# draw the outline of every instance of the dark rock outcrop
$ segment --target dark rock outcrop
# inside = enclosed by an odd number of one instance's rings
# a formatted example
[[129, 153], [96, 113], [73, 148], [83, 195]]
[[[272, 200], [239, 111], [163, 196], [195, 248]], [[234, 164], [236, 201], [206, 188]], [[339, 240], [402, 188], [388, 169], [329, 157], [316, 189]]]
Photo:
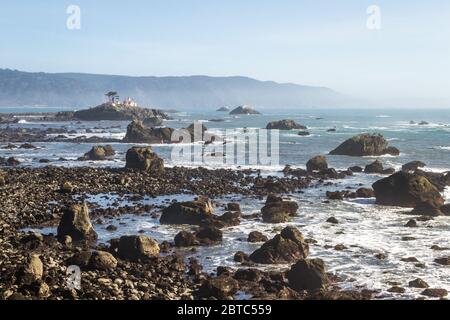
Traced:
[[343, 155], [359, 157], [362, 156], [378, 156], [388, 154], [397, 155], [399, 154], [399, 150], [393, 147], [388, 147], [388, 143], [386, 139], [381, 135], [371, 134], [363, 134], [352, 137], [344, 142], [334, 150], [329, 153], [332, 155]]
[[443, 214], [439, 207], [432, 203], [428, 201], [424, 201], [416, 205], [410, 214], [414, 215], [433, 216], [431, 217], [439, 216], [443, 215]]
[[172, 135], [175, 129], [169, 128], [149, 128], [145, 126], [141, 121], [135, 119], [128, 125], [126, 135], [123, 140], [123, 142], [128, 143], [147, 143], [151, 144], [166, 143], [171, 143]]
[[153, 151], [151, 147], [132, 147], [127, 151], [126, 156], [126, 169], [135, 169], [153, 172], [156, 173], [164, 171], [164, 161]]
[[91, 221], [89, 217], [87, 203], [77, 204], [72, 205], [64, 210], [63, 214], [58, 227], [57, 232], [58, 238], [62, 238], [65, 236], [70, 236], [74, 241], [91, 240], [97, 240], [97, 234], [93, 228]]
[[412, 161], [407, 163], [402, 166], [402, 171], [411, 171], [413, 172], [418, 169], [426, 166], [426, 164], [420, 161]]
[[214, 210], [212, 204], [210, 200], [203, 198], [192, 201], [182, 202], [177, 202], [172, 204], [168, 207], [163, 210], [160, 220], [161, 224], [181, 224], [200, 225], [212, 218]]
[[291, 130], [295, 129], [302, 130], [306, 130], [307, 128], [306, 126], [299, 124], [296, 122], [292, 120], [282, 120], [278, 121], [273, 121], [267, 124], [266, 129], [269, 130], [277, 129], [280, 130]]
[[294, 227], [287, 227], [272, 239], [268, 241], [250, 255], [250, 259], [256, 263], [267, 264], [291, 263], [301, 259], [306, 258], [309, 253], [309, 246], [305, 241], [300, 231]]
[[328, 278], [325, 271], [325, 267], [324, 262], [320, 259], [300, 259], [297, 263], [293, 265], [288, 273], [288, 278], [290, 287], [297, 291], [308, 290], [317, 290], [326, 287], [328, 282]]
[[299, 207], [295, 201], [285, 199], [273, 195], [269, 195], [266, 201], [265, 206], [261, 209], [262, 217], [263, 221], [269, 223], [282, 223], [287, 221], [290, 217], [295, 216]]
[[403, 172], [399, 172], [373, 183], [373, 187], [376, 199], [376, 203], [381, 205], [407, 207], [414, 207], [422, 202], [428, 201], [438, 207], [442, 206], [444, 204], [444, 200], [436, 187], [428, 181], [425, 177], [415, 174]]
[[102, 161], [114, 156], [115, 152], [111, 145], [107, 145], [105, 146], [95, 146], [88, 152], [78, 159], [80, 161]]
[[328, 169], [328, 165], [326, 157], [322, 155], [319, 155], [312, 158], [308, 161], [306, 165], [307, 169], [308, 172], [319, 171], [325, 170]]
[[247, 241], [251, 243], [264, 242], [268, 241], [268, 239], [265, 235], [258, 231], [251, 231], [248, 236]]
[[122, 236], [119, 241], [118, 248], [118, 255], [123, 259], [133, 261], [137, 261], [159, 256], [160, 250], [158, 243], [154, 240], [145, 236], [141, 235], [139, 236]]

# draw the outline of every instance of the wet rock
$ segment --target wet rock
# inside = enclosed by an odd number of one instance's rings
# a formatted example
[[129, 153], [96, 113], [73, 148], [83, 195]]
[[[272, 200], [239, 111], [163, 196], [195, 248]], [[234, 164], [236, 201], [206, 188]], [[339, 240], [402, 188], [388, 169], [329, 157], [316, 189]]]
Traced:
[[80, 161], [103, 161], [114, 156], [115, 152], [110, 144], [105, 146], [95, 146], [88, 152], [78, 159]]
[[163, 123], [163, 119], [159, 117], [148, 117], [143, 120], [143, 125], [147, 127], [152, 127], [161, 126]]
[[378, 156], [388, 154], [398, 155], [399, 153], [398, 149], [394, 148], [389, 148], [387, 140], [381, 135], [362, 134], [353, 137], [347, 140], [335, 149], [329, 153], [333, 155], [362, 156]]
[[18, 272], [18, 278], [21, 283], [26, 284], [31, 284], [42, 279], [44, 273], [44, 269], [43, 264], [38, 254], [29, 254], [24, 265], [22, 267]]
[[363, 172], [363, 168], [359, 166], [353, 166], [349, 168], [349, 170], [355, 173], [358, 173]]
[[398, 286], [394, 286], [390, 288], [387, 291], [391, 293], [396, 293], [400, 294], [405, 293], [406, 289]]
[[287, 221], [290, 217], [295, 216], [299, 207], [297, 203], [294, 201], [289, 200], [274, 196], [275, 195], [269, 195], [266, 201], [265, 205], [261, 210], [263, 221], [269, 223], [282, 223]]
[[445, 173], [441, 173], [428, 171], [423, 171], [419, 169], [418, 169], [414, 171], [414, 174], [424, 177], [440, 191], [444, 191], [447, 186], [450, 186], [450, 174], [449, 172]]
[[337, 245], [333, 248], [337, 251], [342, 251], [347, 249], [347, 248], [346, 246], [342, 244], [339, 244]]
[[344, 194], [342, 192], [338, 191], [327, 191], [326, 193], [326, 197], [331, 200], [344, 200]]
[[197, 296], [200, 298], [211, 298], [211, 297], [219, 299], [226, 299], [231, 297], [238, 291], [239, 287], [239, 283], [234, 279], [228, 276], [221, 276], [214, 278], [210, 279], [204, 282], [197, 292]]
[[402, 166], [402, 171], [411, 172], [409, 171], [413, 172], [419, 168], [425, 167], [426, 165], [426, 164], [420, 161], [412, 161], [408, 163], [407, 163]]
[[448, 266], [450, 265], [450, 256], [448, 257], [444, 257], [435, 259], [434, 262], [441, 265]]
[[[440, 210], [444, 215], [449, 216], [450, 216], [450, 204], [446, 204], [446, 205], [441, 206]], [[1, 176], [0, 178], [1, 180]], [[1, 186], [1, 182], [0, 184]]]
[[65, 208], [57, 230], [58, 239], [67, 235], [71, 237], [74, 241], [91, 240], [97, 240], [97, 234], [94, 230], [91, 221], [89, 217], [87, 203], [81, 204], [74, 204], [67, 208]]
[[112, 232], [117, 231], [118, 228], [116, 226], [112, 225], [108, 225], [106, 228], [106, 230]]
[[420, 203], [426, 201], [433, 203], [438, 206], [443, 205], [444, 200], [436, 187], [429, 182], [426, 178], [418, 175], [404, 172], [399, 172], [384, 179], [378, 181], [373, 184], [373, 188], [376, 196], [376, 203], [380, 205], [408, 207], [414, 207]]
[[308, 161], [306, 165], [307, 169], [308, 172], [319, 171], [325, 170], [328, 169], [328, 165], [326, 157], [322, 155], [319, 155], [312, 158]]
[[118, 247], [118, 253], [121, 258], [126, 260], [135, 261], [144, 260], [150, 258], [159, 256], [160, 250], [158, 243], [154, 240], [145, 236], [142, 235], [138, 236], [121, 236]]
[[287, 227], [282, 230], [280, 234], [275, 236], [273, 239], [269, 240], [262, 245], [262, 247], [253, 252], [250, 256], [251, 260], [257, 263], [266, 264], [291, 263], [301, 259], [306, 258], [309, 253], [309, 247], [299, 230], [293, 227]]
[[325, 267], [324, 262], [320, 259], [302, 259], [293, 265], [288, 273], [288, 278], [290, 287], [297, 291], [308, 290], [315, 290], [325, 288], [328, 282], [328, 278], [325, 272]]
[[25, 143], [23, 144], [18, 148], [23, 149], [35, 149], [37, 148], [33, 145], [29, 143]]
[[412, 211], [411, 212], [412, 215], [421, 215], [434, 217], [443, 215], [439, 207], [432, 203], [427, 201], [425, 201], [416, 205]]
[[164, 209], [161, 216], [160, 221], [163, 224], [181, 224], [200, 225], [211, 218], [214, 210], [211, 201], [205, 198], [200, 198], [197, 200], [185, 202], [177, 202]]
[[248, 236], [247, 241], [251, 243], [264, 242], [268, 241], [267, 235], [266, 237], [263, 233], [262, 233], [258, 231], [252, 231]]
[[227, 211], [222, 215], [218, 217], [217, 216], [213, 216], [211, 223], [213, 225], [214, 225], [219, 228], [227, 227], [232, 226], [236, 226], [240, 224], [240, 221], [241, 213], [237, 211]]
[[358, 188], [356, 192], [356, 196], [359, 198], [371, 198], [375, 197], [375, 195], [373, 189], [367, 188]]
[[432, 288], [427, 288], [421, 293], [422, 295], [434, 298], [440, 298], [444, 297], [448, 295], [448, 293], [446, 289]]
[[384, 170], [383, 165], [379, 160], [376, 160], [376, 161], [370, 164], [366, 165], [364, 172], [370, 174], [382, 174]]
[[89, 267], [96, 270], [104, 270], [106, 271], [115, 269], [117, 266], [117, 261], [115, 257], [111, 254], [109, 252], [101, 251], [97, 251], [93, 252], [90, 258], [88, 263], [88, 267]]
[[417, 221], [413, 219], [409, 220], [406, 224], [405, 227], [414, 228], [418, 227]]
[[204, 245], [211, 245], [216, 244], [222, 242], [223, 236], [223, 234], [221, 230], [217, 228], [213, 227], [203, 227], [198, 231], [197, 231], [195, 235], [198, 240]]
[[196, 237], [195, 234], [187, 231], [180, 231], [175, 237], [174, 241], [176, 247], [190, 247], [194, 246], [199, 245], [199, 242]]
[[155, 173], [161, 173], [164, 169], [164, 161], [155, 153], [153, 151], [150, 147], [132, 147], [127, 151], [126, 156], [126, 169], [134, 169], [152, 172]]
[[337, 224], [339, 223], [338, 219], [334, 218], [336, 217], [331, 217], [329, 218], [328, 218], [326, 222], [332, 224]]
[[228, 203], [227, 206], [227, 210], [231, 211], [240, 212], [241, 212], [240, 204], [238, 203]]
[[423, 280], [419, 278], [416, 279], [409, 282], [409, 287], [416, 288], [424, 288], [424, 289], [429, 287], [429, 285]]
[[311, 135], [310, 132], [306, 131], [299, 131], [297, 134], [297, 135], [302, 136], [309, 136]]
[[263, 275], [261, 271], [256, 269], [238, 269], [234, 274], [234, 279], [235, 279], [239, 281], [248, 281], [253, 283], [257, 283], [260, 282], [263, 277]]
[[275, 129], [282, 130], [294, 130], [292, 129], [306, 130], [307, 128], [308, 127], [299, 124], [292, 120], [282, 120], [278, 121], [274, 121], [267, 124], [266, 129], [269, 130]]
[[249, 256], [243, 252], [241, 251], [239, 251], [235, 253], [234, 257], [234, 261], [237, 262], [241, 263], [249, 261]]

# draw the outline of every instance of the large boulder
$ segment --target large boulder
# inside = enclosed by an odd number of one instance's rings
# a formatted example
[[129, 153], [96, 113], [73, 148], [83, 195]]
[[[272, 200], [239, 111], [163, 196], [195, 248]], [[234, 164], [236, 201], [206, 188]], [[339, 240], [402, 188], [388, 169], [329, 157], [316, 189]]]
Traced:
[[154, 240], [148, 237], [141, 235], [137, 236], [122, 236], [119, 241], [118, 247], [118, 251], [119, 257], [126, 260], [135, 261], [144, 260], [150, 258], [159, 256], [160, 250], [158, 243]]
[[100, 270], [104, 270], [106, 271], [115, 269], [118, 263], [116, 259], [111, 253], [104, 251], [96, 251], [92, 253], [88, 262], [88, 266], [93, 269]]
[[164, 143], [168, 143], [172, 142], [172, 135], [175, 129], [169, 128], [149, 128], [144, 125], [141, 121], [135, 119], [128, 125], [126, 135], [123, 140], [123, 142], [128, 143], [147, 143], [151, 144]]
[[38, 254], [29, 254], [27, 257], [25, 262], [18, 272], [18, 278], [21, 283], [26, 284], [31, 284], [36, 282], [42, 279], [44, 271], [43, 264]]
[[397, 155], [399, 154], [399, 150], [393, 147], [388, 147], [388, 143], [386, 139], [381, 135], [371, 134], [362, 134], [353, 137], [349, 139], [344, 142], [330, 153], [332, 155], [362, 156], [379, 156], [387, 154]]
[[373, 187], [376, 199], [376, 203], [380, 205], [408, 207], [414, 207], [420, 203], [427, 201], [438, 207], [442, 206], [444, 204], [444, 200], [436, 187], [428, 181], [425, 177], [415, 174], [404, 172], [399, 172], [373, 183]]
[[325, 271], [325, 267], [324, 262], [320, 259], [300, 259], [297, 263], [293, 265], [288, 273], [289, 284], [293, 289], [297, 291], [308, 290], [315, 290], [325, 288], [328, 282], [328, 278]]
[[78, 159], [80, 161], [102, 161], [115, 155], [115, 151], [113, 150], [112, 146], [108, 145], [104, 146], [95, 146], [88, 152]]
[[207, 220], [211, 219], [214, 211], [213, 206], [211, 201], [205, 198], [200, 198], [194, 201], [180, 202], [176, 202], [172, 204], [168, 207], [163, 210], [160, 220], [161, 224], [181, 224], [200, 225]]
[[131, 169], [135, 169], [153, 172], [159, 172], [163, 171], [164, 167], [164, 161], [153, 151], [151, 147], [132, 147], [127, 151], [126, 156], [126, 168]]
[[198, 298], [210, 298], [212, 297], [218, 299], [229, 299], [237, 292], [239, 288], [239, 284], [236, 280], [231, 277], [225, 275], [221, 275], [221, 276], [207, 280], [201, 286], [196, 293]]
[[159, 110], [153, 109], [141, 108], [136, 106], [132, 106], [120, 104], [105, 103], [96, 107], [88, 109], [76, 111], [72, 116], [76, 119], [87, 121], [99, 121], [103, 120], [122, 121], [130, 121], [134, 119], [138, 119], [143, 120], [148, 118], [152, 118], [156, 117], [162, 119], [168, 119], [168, 116], [163, 112]]
[[328, 169], [328, 165], [326, 157], [322, 155], [319, 155], [312, 158], [308, 161], [306, 165], [308, 173], [309, 172], [316, 171], [320, 171]]
[[250, 255], [250, 260], [262, 264], [270, 264], [291, 263], [297, 261], [297, 260], [306, 258], [309, 253], [309, 246], [305, 241], [300, 231], [294, 227], [287, 227], [272, 239], [266, 242], [258, 249]]
[[269, 195], [266, 201], [265, 206], [261, 209], [262, 217], [263, 221], [269, 223], [282, 223], [287, 221], [290, 217], [295, 216], [299, 207], [297, 202], [290, 200], [284, 199], [280, 197], [277, 197], [273, 195]]
[[57, 234], [59, 239], [61, 239], [65, 236], [70, 236], [74, 241], [93, 240], [97, 240], [97, 234], [93, 228], [88, 212], [88, 207], [86, 203], [81, 204], [74, 204], [64, 209], [64, 211], [57, 230]]
[[410, 214], [415, 215], [432, 216], [432, 217], [444, 215], [444, 214], [439, 207], [438, 207], [434, 204], [428, 201], [424, 201], [416, 205]]
[[281, 120], [279, 121], [273, 121], [267, 124], [266, 129], [270, 130], [274, 129], [283, 130], [291, 130], [295, 129], [302, 130], [306, 130], [307, 128], [306, 126], [299, 124], [292, 120]]
[[384, 172], [384, 168], [382, 162], [378, 160], [373, 161], [375, 162], [369, 164], [365, 166], [364, 172], [368, 174], [381, 174]]

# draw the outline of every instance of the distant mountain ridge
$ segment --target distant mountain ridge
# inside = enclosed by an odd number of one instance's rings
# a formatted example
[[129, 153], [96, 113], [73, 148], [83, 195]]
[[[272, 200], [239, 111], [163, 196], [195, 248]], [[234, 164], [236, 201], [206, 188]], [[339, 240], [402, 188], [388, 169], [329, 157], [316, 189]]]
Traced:
[[344, 107], [352, 103], [350, 99], [328, 88], [307, 86], [287, 83], [283, 84], [270, 81], [261, 81], [241, 76], [227, 77], [192, 76], [174, 77], [141, 77], [71, 73], [35, 73], [6, 69], [0, 69], [0, 106], [38, 106], [86, 108], [102, 104], [106, 92], [113, 90], [118, 92], [122, 98], [130, 96], [142, 106], [155, 108], [168, 109], [189, 110], [200, 108], [207, 110], [215, 110], [223, 106], [235, 106], [247, 104], [261, 110], [272, 108], [326, 107]]

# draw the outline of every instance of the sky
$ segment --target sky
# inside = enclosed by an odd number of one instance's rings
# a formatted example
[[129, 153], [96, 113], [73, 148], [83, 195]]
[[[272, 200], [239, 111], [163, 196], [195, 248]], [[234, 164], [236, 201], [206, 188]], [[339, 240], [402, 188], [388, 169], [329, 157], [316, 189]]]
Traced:
[[[450, 107], [450, 0], [371, 0], [276, 0], [75, 0], [0, 0], [0, 67], [33, 72], [74, 72], [150, 76], [170, 76], [193, 75], [225, 76], [240, 75], [258, 79], [328, 87], [347, 95], [372, 101], [389, 106], [422, 107]], [[80, 29], [67, 29], [67, 20], [72, 16], [66, 12], [70, 4], [80, 7]], [[366, 20], [375, 17], [367, 12], [369, 5], [379, 7], [380, 29], [368, 29]]]

